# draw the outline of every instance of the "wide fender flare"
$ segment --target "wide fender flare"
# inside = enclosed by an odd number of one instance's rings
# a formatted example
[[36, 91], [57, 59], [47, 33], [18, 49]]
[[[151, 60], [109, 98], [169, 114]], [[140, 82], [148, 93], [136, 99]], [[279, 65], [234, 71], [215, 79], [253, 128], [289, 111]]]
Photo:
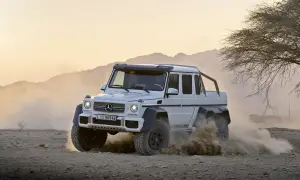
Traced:
[[83, 114], [82, 105], [83, 104], [78, 104], [76, 107], [75, 112], [73, 118], [73, 125], [74, 125], [78, 127], [79, 125], [79, 116], [82, 112]]
[[204, 118], [206, 118], [214, 114], [216, 114], [220, 115], [226, 119], [227, 119], [229, 125], [231, 122], [231, 120], [228, 108], [227, 107], [219, 106], [217, 107], [200, 107], [198, 111], [198, 114], [202, 116], [204, 116]]
[[156, 120], [157, 114], [162, 113], [166, 113], [167, 115], [167, 111], [165, 109], [158, 107], [150, 107], [146, 109], [143, 115], [144, 122], [141, 131], [142, 132], [150, 130], [154, 124], [154, 123]]

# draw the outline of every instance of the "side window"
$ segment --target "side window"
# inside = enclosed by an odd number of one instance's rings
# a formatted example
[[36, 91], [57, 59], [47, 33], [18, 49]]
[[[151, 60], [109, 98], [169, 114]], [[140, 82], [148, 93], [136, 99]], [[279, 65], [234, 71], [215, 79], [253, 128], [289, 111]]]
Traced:
[[170, 74], [169, 78], [168, 87], [169, 88], [174, 88], [178, 90], [179, 90], [179, 75], [177, 74]]
[[182, 75], [182, 93], [185, 94], [192, 94], [193, 90], [192, 92], [192, 75]]
[[115, 73], [114, 78], [112, 81], [110, 85], [111, 87], [115, 86], [116, 87], [120, 87], [118, 86], [122, 87], [124, 82], [125, 74], [124, 72], [120, 71], [116, 71], [116, 75]]
[[200, 77], [199, 75], [195, 75], [194, 77], [195, 81], [195, 85], [196, 95], [200, 95], [201, 88]]
[[122, 86], [124, 82], [125, 73], [121, 71], [119, 71], [114, 82], [115, 85], [121, 85]]

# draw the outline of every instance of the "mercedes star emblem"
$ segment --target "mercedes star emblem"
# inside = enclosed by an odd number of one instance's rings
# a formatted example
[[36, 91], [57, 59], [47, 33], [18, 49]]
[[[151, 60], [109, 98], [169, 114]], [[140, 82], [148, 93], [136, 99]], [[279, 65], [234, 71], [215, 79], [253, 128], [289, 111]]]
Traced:
[[105, 109], [105, 110], [109, 112], [113, 111], [113, 106], [110, 104], [106, 104]]

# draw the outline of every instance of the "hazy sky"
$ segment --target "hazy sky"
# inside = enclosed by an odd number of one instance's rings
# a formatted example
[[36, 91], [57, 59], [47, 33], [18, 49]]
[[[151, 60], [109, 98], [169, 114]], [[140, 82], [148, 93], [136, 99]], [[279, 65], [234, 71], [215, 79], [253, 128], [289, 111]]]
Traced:
[[258, 3], [265, 2], [274, 2], [270, 0], [142, 0], [91, 0], [87, 1], [79, 0], [0, 0], [0, 85], [4, 85], [18, 80], [41, 81], [59, 73], [76, 70], [91, 68], [118, 60], [123, 60], [140, 55], [156, 52], [161, 52], [168, 55], [174, 55], [180, 52], [189, 54], [221, 47], [222, 39], [232, 30], [240, 28], [247, 11]]

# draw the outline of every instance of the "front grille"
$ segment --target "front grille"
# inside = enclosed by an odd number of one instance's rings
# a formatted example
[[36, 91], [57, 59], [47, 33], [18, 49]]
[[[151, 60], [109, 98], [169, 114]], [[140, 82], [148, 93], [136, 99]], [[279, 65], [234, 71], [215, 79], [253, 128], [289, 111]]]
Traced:
[[101, 120], [94, 118], [93, 119], [93, 123], [96, 124], [112, 125], [121, 126], [121, 120], [112, 121], [108, 120]]
[[[94, 110], [97, 111], [102, 112], [117, 113], [124, 113], [125, 109], [125, 104], [114, 103], [100, 102], [94, 102]], [[107, 106], [108, 105], [112, 105], [110, 106], [111, 110], [110, 112], [109, 109], [106, 108]]]

